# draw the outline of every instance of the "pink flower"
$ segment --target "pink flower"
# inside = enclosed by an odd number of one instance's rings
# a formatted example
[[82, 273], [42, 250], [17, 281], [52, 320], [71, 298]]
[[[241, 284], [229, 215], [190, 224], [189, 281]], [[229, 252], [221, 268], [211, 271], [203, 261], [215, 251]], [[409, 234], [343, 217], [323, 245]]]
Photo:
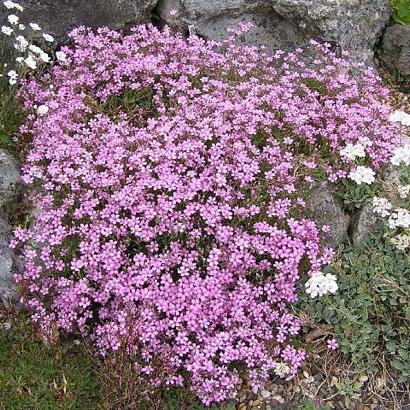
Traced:
[[333, 351], [338, 349], [339, 346], [337, 340], [334, 338], [327, 340], [327, 346], [329, 350], [333, 350]]

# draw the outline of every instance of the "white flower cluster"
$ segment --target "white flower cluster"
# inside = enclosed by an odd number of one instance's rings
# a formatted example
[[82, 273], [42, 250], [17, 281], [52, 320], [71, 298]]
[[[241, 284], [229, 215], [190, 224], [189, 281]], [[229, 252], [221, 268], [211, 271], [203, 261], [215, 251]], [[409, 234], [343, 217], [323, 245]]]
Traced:
[[406, 199], [408, 196], [410, 192], [410, 185], [401, 185], [397, 187], [398, 192], [401, 199]]
[[370, 167], [362, 166], [358, 166], [353, 170], [349, 173], [348, 177], [354, 181], [359, 185], [363, 183], [371, 185], [375, 180], [375, 173]]
[[410, 248], [410, 236], [403, 234], [401, 234], [391, 239], [392, 244], [396, 246], [398, 250], [405, 251]]
[[336, 276], [332, 274], [325, 274], [318, 272], [309, 278], [309, 279], [306, 283], [306, 292], [313, 298], [322, 296], [329, 293], [334, 294], [338, 289], [337, 281], [336, 280]]
[[351, 160], [355, 160], [357, 158], [355, 157], [363, 158], [366, 156], [365, 147], [361, 144], [360, 143], [354, 144], [349, 143], [340, 152], [341, 156], [342, 156]]
[[407, 210], [403, 208], [397, 208], [390, 216], [388, 220], [389, 227], [392, 229], [401, 228], [409, 228], [410, 226], [410, 212]]
[[410, 144], [406, 144], [401, 146], [396, 147], [394, 151], [393, 150], [393, 155], [390, 161], [393, 165], [398, 166], [402, 165], [402, 164], [406, 165], [410, 165]]
[[394, 122], [398, 122], [406, 126], [410, 126], [410, 115], [403, 111], [397, 110], [390, 114], [389, 119], [389, 121]]
[[390, 210], [392, 209], [392, 205], [386, 198], [374, 197], [373, 200], [373, 212], [383, 217], [389, 216], [390, 214]]
[[278, 377], [283, 378], [288, 375], [290, 371], [290, 367], [284, 363], [282, 362], [276, 362], [274, 365], [274, 369], [273, 367], [274, 372]]
[[[23, 54], [15, 58], [19, 68], [7, 72], [9, 84], [14, 86], [18, 81], [19, 74], [17, 71], [24, 74], [24, 70], [34, 70], [42, 63], [50, 63], [52, 59], [48, 53], [38, 46], [32, 43], [33, 37], [33, 32], [41, 32], [41, 27], [35, 23], [29, 23], [29, 27], [31, 31], [26, 38], [22, 33], [27, 29], [24, 24], [19, 23], [20, 19], [16, 14], [10, 14], [7, 19], [11, 26], [1, 26], [1, 32], [6, 36], [14, 36], [14, 41], [13, 45], [16, 50]], [[6, 1], [2, 4], [8, 9], [14, 9], [22, 12], [24, 9], [20, 4], [10, 1]], [[43, 41], [50, 43], [54, 42], [54, 38], [49, 34], [43, 32], [42, 37]], [[67, 56], [64, 52], [61, 51], [56, 53], [57, 60], [61, 61], [65, 61]]]

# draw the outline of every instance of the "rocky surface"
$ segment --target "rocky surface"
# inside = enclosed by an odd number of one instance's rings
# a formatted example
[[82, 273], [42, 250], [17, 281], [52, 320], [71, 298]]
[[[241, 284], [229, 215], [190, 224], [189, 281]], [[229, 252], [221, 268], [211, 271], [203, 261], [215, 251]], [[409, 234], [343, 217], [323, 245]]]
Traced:
[[380, 229], [381, 225], [381, 221], [373, 211], [373, 206], [371, 201], [367, 201], [364, 205], [360, 211], [355, 223], [354, 228], [352, 235], [352, 240], [353, 244], [357, 249], [361, 249], [365, 245], [366, 239], [370, 236], [374, 234]]
[[219, 39], [226, 37], [226, 28], [241, 22], [250, 21], [255, 25], [254, 29], [244, 37], [246, 42], [257, 44], [263, 44], [269, 48], [304, 45], [310, 37], [316, 37], [322, 40], [339, 44], [343, 50], [349, 51], [355, 61], [369, 61], [373, 55], [373, 47], [390, 17], [391, 12], [388, 0], [343, 0], [339, 1], [329, 0], [218, 0], [213, 1], [197, 0], [160, 0], [157, 9], [158, 15], [170, 24], [186, 29], [190, 26], [194, 26], [197, 33], [208, 38]]
[[11, 228], [8, 222], [8, 215], [11, 204], [18, 198], [20, 175], [18, 163], [14, 160], [12, 156], [3, 150], [0, 150], [0, 300], [8, 299], [14, 295], [14, 288], [12, 280], [12, 274], [13, 256], [9, 246]]
[[410, 26], [408, 25], [395, 24], [386, 28], [382, 39], [379, 57], [387, 69], [396, 76], [398, 75], [402, 79], [410, 81]]
[[350, 222], [350, 218], [343, 210], [341, 204], [332, 192], [330, 185], [326, 182], [322, 182], [312, 190], [307, 201], [307, 216], [316, 220], [319, 226], [327, 225], [330, 229], [325, 238], [326, 242], [325, 245], [335, 248], [346, 238]]
[[5, 151], [0, 149], [0, 208], [4, 208], [10, 203], [16, 199], [17, 195], [20, 176], [18, 165], [14, 158]]
[[9, 247], [9, 243], [11, 230], [10, 226], [4, 218], [0, 217], [0, 300], [8, 300], [12, 298], [15, 294], [15, 290], [12, 279], [13, 255]]
[[[155, 7], [157, 0], [96, 0], [92, 1], [86, 0], [20, 0], [19, 3], [25, 7], [22, 17], [22, 21], [38, 23], [44, 30], [44, 31], [53, 35], [59, 40], [64, 39], [67, 33], [74, 28], [83, 25], [92, 27], [107, 26], [113, 28], [123, 28], [129, 23], [136, 23], [150, 18], [152, 9]], [[8, 14], [4, 8], [2, 8], [2, 20]]]

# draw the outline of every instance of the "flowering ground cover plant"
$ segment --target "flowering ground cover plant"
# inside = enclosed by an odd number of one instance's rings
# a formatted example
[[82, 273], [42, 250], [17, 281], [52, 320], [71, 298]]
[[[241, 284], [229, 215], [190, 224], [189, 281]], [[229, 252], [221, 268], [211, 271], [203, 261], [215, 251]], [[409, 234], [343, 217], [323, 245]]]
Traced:
[[[304, 197], [314, 179], [326, 177], [334, 182], [349, 177], [358, 183], [369, 184], [375, 172], [388, 160], [399, 137], [400, 126], [389, 122], [390, 109], [385, 103], [388, 94], [373, 71], [365, 70], [360, 83], [349, 72], [349, 64], [331, 53], [328, 46], [311, 43], [316, 57], [308, 64], [303, 50], [269, 56], [255, 48], [234, 44], [235, 33], [224, 43], [207, 42], [195, 36], [186, 39], [166, 29], [161, 32], [149, 25], [141, 25], [125, 36], [104, 28], [95, 33], [82, 27], [70, 33], [75, 47], [62, 49], [66, 58], [38, 80], [26, 82], [20, 91], [29, 117], [20, 132], [32, 141], [26, 152], [23, 179], [32, 192], [32, 201], [39, 211], [32, 226], [16, 228], [14, 246], [22, 251], [25, 267], [15, 275], [26, 303], [34, 309], [33, 319], [39, 323], [45, 335], [51, 337], [56, 329], [90, 336], [102, 354], [124, 347], [135, 364], [135, 373], [148, 378], [153, 385], [189, 385], [204, 403], [219, 402], [234, 395], [242, 371], [247, 373], [256, 391], [273, 371], [283, 377], [294, 376], [305, 357], [304, 349], [292, 346], [291, 338], [299, 332], [300, 324], [287, 308], [297, 300], [296, 289], [300, 275], [321, 276], [321, 268], [329, 263], [334, 252], [319, 245], [323, 227], [303, 217]], [[338, 290], [333, 275], [309, 283], [312, 296]]]
[[[0, 66], [0, 148], [15, 151], [12, 141], [14, 136], [18, 133], [18, 125], [24, 121], [24, 113], [20, 108], [20, 101], [16, 96], [16, 91], [21, 79], [25, 79], [35, 73], [39, 73], [47, 67], [47, 65], [53, 62], [53, 55], [49, 52], [50, 44], [54, 43], [54, 39], [49, 33], [44, 33], [39, 25], [33, 22], [26, 25], [21, 23], [19, 15], [24, 9], [20, 4], [10, 1], [5, 1], [3, 4], [9, 14], [7, 17], [7, 23], [0, 28], [0, 58], [2, 62]], [[55, 54], [55, 59], [59, 61], [63, 61], [65, 57], [64, 52], [58, 50]]]

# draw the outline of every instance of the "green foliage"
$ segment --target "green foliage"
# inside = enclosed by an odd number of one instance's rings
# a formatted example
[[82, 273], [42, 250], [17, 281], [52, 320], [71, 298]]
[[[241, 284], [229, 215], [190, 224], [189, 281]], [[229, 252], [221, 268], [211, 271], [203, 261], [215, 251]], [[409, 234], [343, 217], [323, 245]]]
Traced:
[[392, 3], [393, 13], [393, 19], [398, 23], [405, 25], [410, 24], [410, 0], [392, 0], [391, 5]]
[[328, 407], [327, 407], [323, 405], [318, 406], [314, 404], [314, 403], [310, 401], [306, 401], [303, 406], [301, 406], [293, 410], [328, 410]]
[[359, 185], [354, 182], [347, 180], [343, 180], [345, 181], [341, 182], [338, 190], [338, 194], [344, 205], [345, 209], [349, 212], [353, 212], [356, 210], [361, 208], [369, 199], [374, 197], [377, 187], [375, 184], [371, 185], [363, 184]]
[[[34, 336], [34, 329], [23, 318], [13, 322], [10, 330], [6, 332], [0, 328], [0, 408], [10, 410], [33, 409], [49, 410], [62, 409], [97, 409], [100, 396], [100, 384], [94, 368], [93, 362], [82, 347], [67, 342], [55, 347], [48, 347], [38, 338]], [[0, 325], [4, 323], [4, 318], [1, 317]]]
[[410, 259], [405, 255], [397, 251], [390, 245], [377, 238], [369, 238], [368, 244], [361, 253], [349, 246], [340, 249], [339, 256], [335, 263], [325, 270], [338, 276], [339, 290], [336, 295], [311, 300], [307, 294], [302, 295], [299, 308], [308, 314], [315, 323], [327, 325], [331, 333], [335, 334], [342, 352], [348, 355], [356, 372], [371, 372], [379, 369], [379, 359], [384, 358], [397, 373], [398, 381], [403, 383], [410, 379]]

